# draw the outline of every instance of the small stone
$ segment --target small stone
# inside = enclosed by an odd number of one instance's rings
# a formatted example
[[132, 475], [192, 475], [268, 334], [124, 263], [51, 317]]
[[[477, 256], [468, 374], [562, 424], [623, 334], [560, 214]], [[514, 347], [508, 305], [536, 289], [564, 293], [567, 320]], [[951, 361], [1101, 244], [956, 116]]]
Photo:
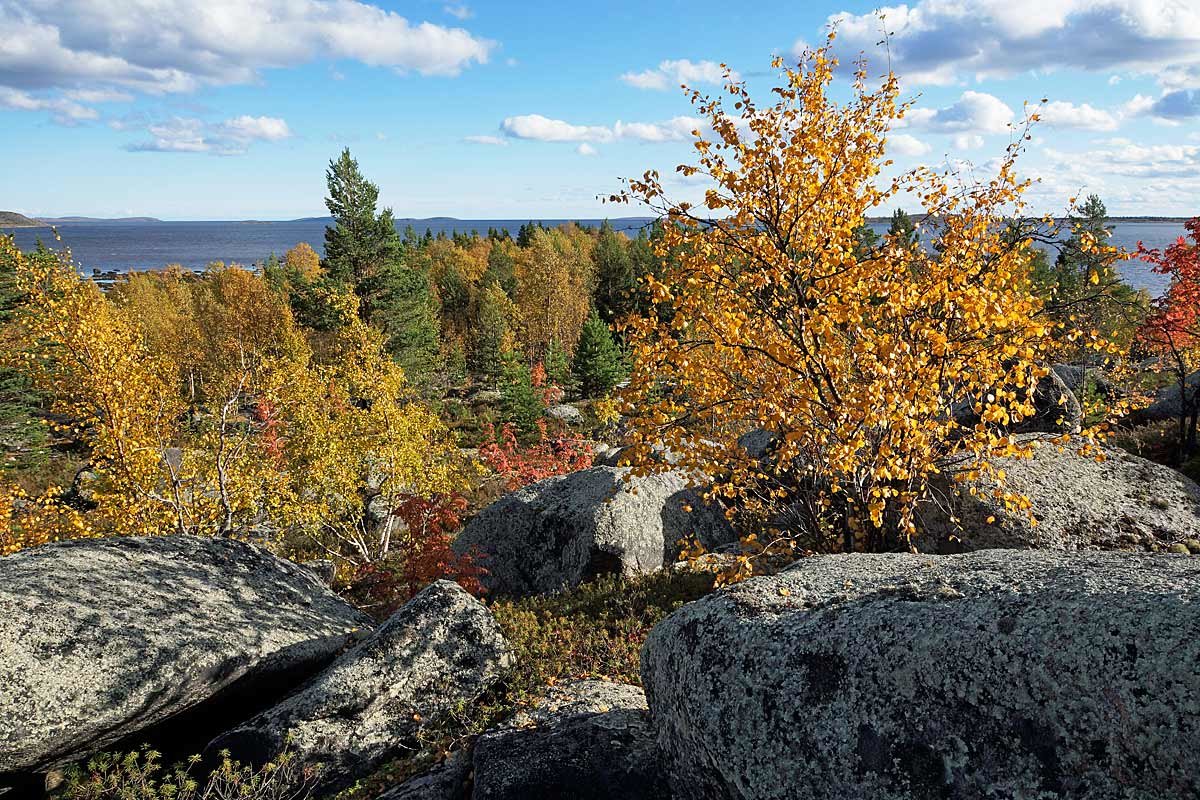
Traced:
[[1167, 548], [1167, 552], [1179, 554], [1188, 555], [1192, 552], [1186, 544], [1182, 543], [1174, 543]]
[[1190, 552], [1194, 554], [1200, 554], [1200, 539], [1188, 539], [1183, 542]]

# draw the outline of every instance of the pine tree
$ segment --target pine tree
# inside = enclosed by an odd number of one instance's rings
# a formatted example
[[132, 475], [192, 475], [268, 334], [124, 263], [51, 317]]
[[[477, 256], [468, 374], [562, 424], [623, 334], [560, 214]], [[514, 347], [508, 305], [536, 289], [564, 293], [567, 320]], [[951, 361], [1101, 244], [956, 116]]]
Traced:
[[545, 358], [545, 367], [547, 376], [552, 384], [558, 387], [568, 394], [573, 394], [576, 386], [569, 353], [557, 339], [553, 339], [548, 347]]
[[586, 398], [602, 396], [622, 381], [627, 373], [621, 353], [614, 340], [610, 329], [593, 309], [584, 325], [574, 358], [574, 372], [581, 396]]
[[376, 214], [379, 188], [363, 176], [347, 147], [338, 159], [330, 162], [326, 175], [329, 195], [325, 203], [333, 218], [334, 226], [326, 228], [324, 270], [332, 278], [352, 286], [361, 299], [363, 316], [369, 318], [374, 310], [379, 276], [386, 266], [396, 261], [400, 255], [401, 243], [395, 228], [391, 208]]
[[500, 286], [505, 293], [510, 299], [516, 296], [517, 284], [514, 261], [508, 249], [497, 242], [491, 248], [488, 254], [488, 264], [480, 280], [481, 287], [494, 283]]
[[392, 264], [385, 268], [379, 277], [379, 302], [373, 320], [386, 334], [388, 350], [413, 384], [425, 385], [433, 373], [439, 356], [440, 311], [425, 273], [399, 264]]
[[472, 331], [473, 337], [470, 362], [472, 369], [491, 381], [497, 379], [501, 374], [510, 333], [511, 301], [497, 283], [492, 283], [483, 287], [480, 294], [475, 324]]

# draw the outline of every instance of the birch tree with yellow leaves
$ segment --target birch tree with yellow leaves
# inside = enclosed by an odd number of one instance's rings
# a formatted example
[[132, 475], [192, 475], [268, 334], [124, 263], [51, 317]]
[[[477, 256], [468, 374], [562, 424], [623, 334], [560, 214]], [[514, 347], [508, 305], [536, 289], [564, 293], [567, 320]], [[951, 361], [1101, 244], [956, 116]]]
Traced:
[[106, 297], [94, 283], [80, 279], [67, 253], [56, 259], [26, 259], [7, 238], [0, 237], [0, 263], [13, 267], [26, 300], [17, 313], [19, 352], [9, 356], [52, 401], [52, 411], [68, 435], [85, 446], [95, 476], [86, 513], [64, 502], [64, 490], [53, 486], [39, 497], [22, 497], [11, 487], [0, 487], [0, 553], [66, 537], [173, 533], [255, 537], [285, 543], [293, 554], [321, 553], [355, 565], [386, 558], [405, 543], [391, 528], [368, 526], [366, 504], [375, 496], [389, 509], [412, 497], [431, 497], [465, 488], [465, 473], [450, 433], [408, 387], [402, 371], [387, 356], [381, 334], [359, 320], [353, 298], [334, 304], [346, 318], [322, 343], [319, 357], [287, 307], [258, 276], [236, 267], [214, 269], [201, 278], [171, 273], [136, 276]]
[[[807, 53], [794, 68], [775, 60], [781, 79], [770, 105], [760, 105], [742, 82], [729, 80], [721, 97], [689, 93], [706, 125], [695, 133], [695, 163], [678, 167], [682, 176], [706, 178], [709, 186], [700, 205], [673, 200], [658, 173], [648, 172], [611, 200], [643, 203], [665, 219], [656, 247], [663, 273], [644, 277], [656, 309], [628, 324], [634, 371], [624, 398], [633, 438], [632, 458], [641, 473], [681, 467], [713, 483], [711, 493], [741, 525], [748, 551], [877, 549], [904, 545], [914, 532], [934, 478], [945, 471], [967, 476], [996, 472], [995, 458], [1028, 455], [1036, 443], [1008, 431], [1034, 414], [1033, 389], [1044, 374], [1052, 326], [1029, 287], [1030, 240], [1005, 241], [1003, 219], [1020, 214], [1026, 182], [1017, 177], [1016, 163], [1029, 127], [1017, 127], [994, 176], [982, 183], [923, 168], [890, 180], [884, 177], [888, 131], [910, 108], [898, 99], [898, 79], [891, 73], [870, 89], [865, 64], [858, 64], [847, 103], [830, 97], [836, 63], [827, 45]], [[872, 209], [886, 208], [899, 198], [924, 206], [926, 249], [888, 237], [869, 253], [856, 252], [856, 232]], [[766, 456], [740, 446], [739, 436], [757, 428], [774, 442]], [[651, 452], [665, 446], [680, 459], [672, 466]], [[963, 409], [973, 409], [975, 422], [963, 423]]]

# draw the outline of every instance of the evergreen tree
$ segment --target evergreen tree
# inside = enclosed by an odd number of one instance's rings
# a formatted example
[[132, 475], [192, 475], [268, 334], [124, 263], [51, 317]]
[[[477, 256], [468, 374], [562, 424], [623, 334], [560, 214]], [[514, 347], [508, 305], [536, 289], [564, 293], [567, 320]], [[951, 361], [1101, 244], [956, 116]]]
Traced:
[[904, 247], [916, 247], [919, 243], [919, 236], [913, 219], [902, 209], [896, 209], [893, 213], [887, 233], [897, 245]]
[[625, 378], [626, 370], [622, 355], [614, 340], [610, 329], [593, 309], [584, 325], [574, 358], [574, 372], [581, 396], [587, 398], [598, 397], [608, 392]]
[[557, 339], [552, 339], [546, 353], [544, 364], [547, 376], [551, 383], [560, 388], [567, 394], [573, 394], [576, 387], [569, 353]]
[[505, 293], [510, 299], [515, 297], [517, 286], [514, 260], [506, 247], [494, 244], [489, 252], [487, 266], [480, 280], [480, 287], [495, 283], [500, 286]]
[[425, 273], [399, 264], [391, 264], [380, 275], [379, 306], [372, 320], [387, 334], [389, 351], [394, 359], [404, 370], [410, 381], [417, 385], [426, 385], [433, 374], [439, 357], [440, 310]]
[[598, 312], [605, 322], [612, 323], [634, 310], [637, 279], [625, 237], [616, 233], [606, 219], [602, 225], [593, 255], [596, 267], [597, 283], [595, 301]]
[[470, 365], [474, 370], [490, 380], [495, 380], [500, 376], [503, 368], [506, 346], [509, 335], [509, 323], [511, 302], [497, 283], [492, 283], [481, 288], [473, 336]]
[[872, 256], [878, 247], [880, 242], [880, 237], [866, 222], [862, 222], [854, 231], [854, 250], [856, 259], [860, 261], [864, 260]]
[[[6, 462], [0, 459], [0, 472], [10, 468], [18, 472], [34, 468], [45, 463], [48, 457], [46, 429], [38, 419], [43, 398], [33, 387], [26, 376], [12, 366], [0, 365], [0, 440], [11, 458]], [[17, 352], [17, 344], [11, 340], [13, 333], [11, 324], [23, 299], [16, 284], [15, 265], [0, 259], [0, 347]], [[37, 251], [28, 258], [57, 258], [39, 240]]]
[[330, 278], [351, 285], [359, 296], [364, 318], [370, 318], [375, 307], [375, 295], [379, 291], [378, 278], [383, 270], [398, 259], [402, 245], [395, 229], [391, 208], [376, 214], [379, 189], [363, 176], [348, 148], [343, 150], [339, 158], [330, 162], [326, 175], [329, 195], [325, 203], [333, 218], [334, 226], [326, 228], [324, 269]]
[[[1071, 218], [1071, 235], [1062, 245], [1052, 267], [1041, 267], [1035, 262], [1031, 271], [1036, 291], [1045, 299], [1051, 316], [1073, 328], [1099, 331], [1102, 336], [1121, 345], [1128, 345], [1148, 308], [1148, 297], [1129, 286], [1117, 272], [1117, 260], [1111, 253], [1097, 252], [1087, 242], [1106, 245], [1111, 234], [1107, 221], [1107, 210], [1101, 199], [1093, 193]], [[1089, 358], [1094, 356], [1081, 346], [1063, 357]]]
[[516, 428], [522, 440], [529, 441], [538, 435], [538, 423], [543, 417], [544, 407], [539, 391], [533, 384], [531, 370], [517, 354], [508, 354], [504, 359], [501, 384], [502, 401], [501, 405], [504, 421], [512, 423]]

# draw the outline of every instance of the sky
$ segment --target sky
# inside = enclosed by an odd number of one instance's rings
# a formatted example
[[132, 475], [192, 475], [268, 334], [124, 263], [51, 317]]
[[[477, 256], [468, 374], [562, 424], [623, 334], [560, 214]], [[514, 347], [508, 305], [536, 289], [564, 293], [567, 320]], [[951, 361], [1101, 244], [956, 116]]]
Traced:
[[[1034, 211], [1061, 212], [1071, 197], [1095, 191], [1114, 215], [1200, 213], [1200, 0], [921, 0], [890, 6], [840, 0], [797, 2], [545, 2], [300, 0], [0, 0], [0, 208], [33, 215], [152, 216], [167, 219], [285, 219], [324, 215], [326, 163], [347, 146], [398, 217], [577, 218], [638, 215], [639, 209], [600, 201], [622, 187], [619, 179], [690, 162], [694, 111], [678, 84], [715, 92], [722, 82], [722, 62], [763, 98], [773, 83], [772, 56], [794, 60], [835, 26], [837, 55], [847, 62], [865, 55], [872, 76], [894, 69], [915, 108], [889, 135], [889, 153], [900, 169], [949, 163], [986, 177], [1029, 104], [1047, 100], [1020, 169], [1040, 181], [1028, 195]], [[684, 200], [700, 188], [671, 179], [667, 188]]]

